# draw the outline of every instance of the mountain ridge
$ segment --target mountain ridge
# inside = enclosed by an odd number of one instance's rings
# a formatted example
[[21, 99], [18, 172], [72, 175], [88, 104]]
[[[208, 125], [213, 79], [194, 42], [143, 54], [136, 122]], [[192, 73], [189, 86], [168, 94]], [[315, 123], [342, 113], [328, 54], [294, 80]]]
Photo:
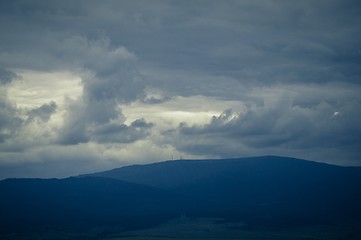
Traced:
[[[123, 180], [127, 180], [131, 182], [139, 182], [143, 184], [145, 183], [139, 180], [137, 174], [156, 174], [159, 176], [168, 177], [172, 174], [177, 175], [188, 174], [188, 180], [191, 174], [194, 177], [201, 177], [202, 174], [206, 174], [210, 171], [218, 171], [233, 167], [234, 166], [229, 164], [244, 164], [245, 168], [253, 167], [260, 164], [264, 167], [271, 162], [278, 165], [279, 168], [281, 163], [283, 165], [296, 164], [304, 166], [311, 165], [318, 167], [326, 167], [329, 169], [360, 169], [361, 172], [361, 167], [350, 167], [334, 165], [326, 163], [312, 161], [294, 158], [267, 155], [263, 156], [242, 158], [214, 159], [190, 160], [182, 159], [184, 160], [169, 160], [155, 163], [145, 164], [130, 165], [90, 174], [80, 175], [80, 177], [85, 176], [100, 176], [114, 178]], [[167, 179], [160, 179], [159, 182], [167, 183]], [[163, 171], [165, 167], [168, 167], [167, 172]], [[147, 179], [147, 184], [153, 185], [148, 182], [152, 179]], [[184, 169], [178, 169], [182, 166], [183, 164]], [[202, 165], [204, 169], [199, 169]], [[199, 168], [195, 172], [194, 168]], [[173, 170], [170, 174], [169, 170]]]
[[[361, 200], [361, 192], [356, 184], [361, 182], [361, 167], [346, 167], [292, 158], [273, 156], [261, 156], [259, 157], [223, 159], [219, 160], [179, 160], [143, 165], [136, 165], [119, 168], [95, 174], [95, 176], [109, 177], [169, 190], [185, 196], [190, 196], [201, 201], [210, 200], [213, 204], [213, 211], [205, 211], [206, 215], [218, 215], [223, 217], [240, 219], [244, 216], [249, 216], [267, 213], [271, 219], [288, 219], [294, 217], [305, 223], [316, 222], [324, 222], [339, 217], [343, 219], [350, 218], [360, 218], [361, 210], [357, 202]], [[259, 223], [267, 220], [265, 216], [259, 216], [253, 221]], [[317, 220], [313, 219], [314, 214], [318, 215]], [[332, 214], [339, 210], [339, 214]], [[307, 213], [311, 210], [315, 213]]]
[[361, 167], [345, 167], [293, 158], [270, 156], [262, 156], [250, 158], [237, 158], [217, 160], [178, 160], [142, 165], [133, 165], [102, 172], [61, 179], [8, 179], [0, 181], [0, 232], [39, 231], [46, 229], [63, 229], [71, 231], [85, 231], [96, 228], [105, 228], [111, 231], [124, 231], [150, 227], [180, 216], [188, 216], [194, 218], [210, 217], [223, 219], [223, 221], [239, 221], [251, 226], [292, 227], [296, 226], [320, 224], [342, 225], [357, 224], [361, 222], [361, 187]]

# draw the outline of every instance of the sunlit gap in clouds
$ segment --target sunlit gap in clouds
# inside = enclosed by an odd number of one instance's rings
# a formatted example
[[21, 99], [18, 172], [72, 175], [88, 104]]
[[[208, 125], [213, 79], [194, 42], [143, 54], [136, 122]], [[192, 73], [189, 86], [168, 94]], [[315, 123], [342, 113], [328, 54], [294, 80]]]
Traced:
[[80, 77], [70, 72], [45, 72], [26, 70], [17, 70], [16, 73], [21, 77], [17, 80], [12, 82], [8, 89], [8, 98], [18, 109], [22, 109], [26, 111], [32, 109], [37, 108], [45, 104], [48, 104], [52, 102], [56, 104], [57, 110], [51, 117], [52, 123], [56, 123], [56, 125], [62, 125], [63, 117], [66, 111], [65, 106], [69, 100], [73, 101], [81, 97], [83, 90]]
[[156, 127], [161, 130], [174, 129], [184, 122], [190, 125], [201, 125], [208, 124], [212, 118], [212, 117], [221, 115], [225, 109], [231, 109], [235, 112], [245, 112], [245, 104], [239, 101], [223, 100], [205, 96], [201, 96], [197, 96], [183, 97], [179, 96], [171, 98], [167, 101], [149, 106], [149, 104], [138, 101], [122, 106], [122, 111], [127, 118], [126, 123], [130, 123], [135, 120], [140, 118], [144, 118], [148, 121], [156, 123]]
[[8, 90], [8, 96], [10, 100], [16, 103], [17, 107], [24, 108], [33, 108], [52, 101], [56, 102], [59, 106], [64, 104], [66, 98], [72, 99], [74, 100], [81, 96], [82, 92], [81, 78], [73, 73], [67, 72], [42, 72], [26, 70], [19, 70], [15, 72], [22, 77], [12, 83]]

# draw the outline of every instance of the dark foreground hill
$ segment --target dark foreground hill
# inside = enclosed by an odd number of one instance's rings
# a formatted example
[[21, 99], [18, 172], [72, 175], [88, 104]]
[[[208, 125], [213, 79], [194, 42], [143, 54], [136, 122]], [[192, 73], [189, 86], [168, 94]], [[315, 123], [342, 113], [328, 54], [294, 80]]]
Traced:
[[227, 222], [236, 221], [243, 222], [249, 226], [290, 227], [321, 224], [336, 225], [358, 225], [361, 221], [361, 167], [342, 167], [289, 158], [267, 156], [265, 157], [214, 160], [191, 160], [173, 161], [144, 165], [134, 165], [88, 175], [63, 179], [9, 179], [0, 181], [0, 234], [54, 230], [59, 231], [88, 231], [92, 229], [107, 229], [107, 231], [123, 231], [135, 229], [147, 228], [180, 216], [217, 218]]
[[60, 231], [85, 231], [94, 228], [113, 228], [119, 231], [149, 227], [179, 215], [181, 205], [188, 201], [176, 195], [163, 190], [113, 179], [94, 177], [84, 178], [50, 179], [9, 179], [0, 181], [0, 233], [55, 230]]

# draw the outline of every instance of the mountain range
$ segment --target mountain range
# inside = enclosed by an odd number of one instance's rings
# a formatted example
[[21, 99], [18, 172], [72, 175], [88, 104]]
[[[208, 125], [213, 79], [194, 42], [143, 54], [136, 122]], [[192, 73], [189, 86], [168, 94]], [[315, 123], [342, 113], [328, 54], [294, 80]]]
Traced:
[[91, 229], [107, 229], [107, 231], [124, 231], [136, 229], [148, 228], [180, 216], [186, 216], [194, 218], [209, 217], [218, 218], [228, 222], [243, 222], [249, 226], [290, 227], [317, 224], [346, 225], [358, 225], [361, 221], [361, 167], [344, 167], [292, 158], [272, 156], [211, 160], [175, 160], [143, 165], [132, 165], [107, 171], [60, 179], [7, 179], [0, 181], [0, 234], [50, 230], [59, 231], [87, 231]]

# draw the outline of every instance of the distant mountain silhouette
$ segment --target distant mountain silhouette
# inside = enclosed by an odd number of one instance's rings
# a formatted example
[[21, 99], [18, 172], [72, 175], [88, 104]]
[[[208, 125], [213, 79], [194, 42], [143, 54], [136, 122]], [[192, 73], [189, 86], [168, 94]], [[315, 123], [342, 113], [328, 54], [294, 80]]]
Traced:
[[212, 160], [187, 160], [169, 161], [145, 165], [136, 165], [119, 168], [104, 172], [63, 179], [7, 179], [0, 182], [0, 233], [36, 231], [47, 229], [80, 231], [94, 228], [105, 227], [119, 231], [146, 228], [182, 215], [193, 217], [213, 217], [222, 218], [226, 221], [242, 221], [250, 225], [275, 226], [297, 226], [307, 224], [353, 224], [361, 221], [361, 167], [343, 167], [297, 159], [271, 156], [249, 158]]
[[188, 160], [170, 161], [145, 165], [136, 165], [119, 168], [104, 172], [93, 174], [97, 176], [108, 177], [169, 190], [179, 194], [192, 197], [204, 202], [203, 214], [214, 215], [244, 220], [258, 224], [272, 224], [276, 225], [293, 224], [302, 224], [351, 221], [361, 220], [361, 186], [361, 167], [344, 167], [291, 158], [272, 156], [246, 158], [214, 160]]

